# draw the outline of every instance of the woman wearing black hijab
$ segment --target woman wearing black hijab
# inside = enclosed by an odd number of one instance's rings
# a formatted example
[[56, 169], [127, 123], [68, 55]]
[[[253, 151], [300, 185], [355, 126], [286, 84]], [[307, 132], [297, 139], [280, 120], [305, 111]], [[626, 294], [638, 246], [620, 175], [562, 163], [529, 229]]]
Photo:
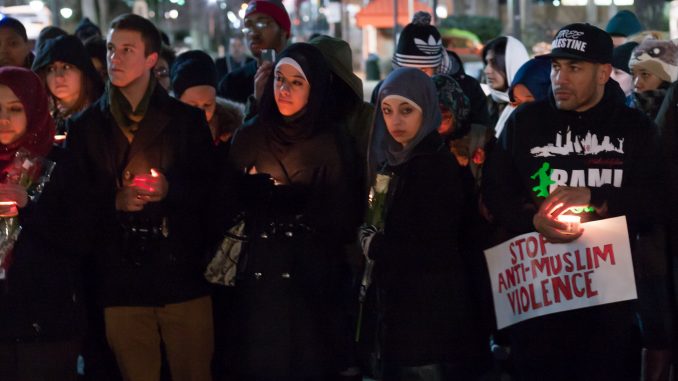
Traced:
[[379, 92], [377, 112], [370, 145], [369, 166], [373, 182], [377, 172], [387, 171], [392, 176], [387, 190], [383, 230], [377, 230], [375, 226], [363, 225], [360, 234], [363, 253], [374, 262], [374, 284], [378, 297], [377, 309], [381, 315], [380, 342], [384, 364], [382, 380], [390, 381], [472, 380], [481, 365], [482, 351], [486, 339], [478, 327], [478, 312], [469, 278], [471, 272], [462, 252], [460, 231], [466, 197], [460, 167], [436, 130], [440, 126], [441, 118], [436, 91], [432, 81], [422, 72], [413, 68], [401, 68], [394, 71], [386, 78]]
[[244, 380], [330, 380], [347, 365], [343, 356], [347, 351], [343, 344], [350, 335], [341, 324], [339, 279], [344, 255], [344, 245], [352, 242], [361, 217], [351, 192], [358, 189], [355, 171], [349, 168], [354, 165], [344, 130], [335, 124], [329, 69], [319, 50], [311, 45], [300, 43], [289, 46], [280, 56], [262, 98], [258, 115], [236, 133], [230, 153], [230, 167], [243, 175], [241, 193], [245, 209], [246, 233], [249, 239], [241, 253], [236, 281], [236, 321], [232, 330], [238, 335], [236, 360], [229, 359]]

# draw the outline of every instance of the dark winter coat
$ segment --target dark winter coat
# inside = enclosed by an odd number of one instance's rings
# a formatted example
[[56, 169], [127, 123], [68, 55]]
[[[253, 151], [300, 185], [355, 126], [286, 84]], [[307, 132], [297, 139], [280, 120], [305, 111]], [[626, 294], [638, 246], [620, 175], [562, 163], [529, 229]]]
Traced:
[[252, 60], [242, 67], [228, 73], [224, 78], [220, 80], [217, 90], [217, 94], [221, 97], [240, 103], [247, 103], [248, 97], [254, 94], [254, 79], [257, 69], [257, 64], [256, 60]]
[[[349, 333], [342, 328], [339, 298], [340, 271], [344, 257], [344, 245], [353, 239], [360, 216], [355, 216], [354, 197], [350, 191], [355, 183], [347, 169], [336, 130], [325, 128], [305, 138], [297, 139], [288, 144], [273, 143], [269, 132], [257, 116], [237, 132], [233, 139], [229, 160], [232, 169], [242, 174], [255, 167], [259, 175], [243, 175], [241, 182], [241, 198], [246, 206], [246, 230], [249, 241], [244, 248], [239, 262], [236, 286], [238, 323], [233, 329], [238, 333], [238, 357], [234, 364], [241, 374], [275, 379], [301, 379], [305, 376], [323, 377], [339, 372], [341, 357], [346, 351], [340, 344]], [[269, 175], [280, 184], [274, 185]]]
[[215, 63], [217, 71], [218, 78], [220, 79], [224, 77], [232, 71], [234, 71], [248, 63], [255, 61], [254, 58], [248, 56], [244, 58], [244, 62], [237, 64], [233, 62], [231, 56], [226, 56], [224, 57], [220, 57], [215, 60]]
[[[63, 154], [62, 150], [55, 147], [47, 158], [58, 163], [51, 178], [37, 202], [31, 202], [21, 210], [19, 215], [22, 231], [15, 245], [11, 265], [7, 273], [7, 279], [0, 281], [0, 341], [9, 340], [26, 342], [71, 340], [82, 335], [85, 329], [81, 274], [81, 265], [82, 253], [72, 246], [67, 245], [69, 232], [65, 232], [68, 212], [64, 199], [64, 179], [59, 167], [59, 160]], [[78, 227], [69, 226], [72, 232]]]
[[[100, 302], [105, 306], [157, 306], [185, 301], [205, 295], [207, 289], [203, 279], [201, 264], [206, 249], [211, 243], [209, 233], [211, 225], [206, 215], [211, 205], [211, 183], [215, 178], [215, 163], [211, 138], [203, 112], [169, 97], [161, 86], [155, 86], [148, 109], [133, 142], [129, 144], [111, 113], [108, 95], [104, 94], [96, 103], [82, 113], [70, 119], [67, 146], [70, 156], [72, 194], [78, 194], [74, 207], [80, 211], [76, 221], [90, 228], [87, 242], [89, 251], [96, 259]], [[166, 197], [160, 202], [147, 204], [142, 212], [128, 213], [114, 210], [117, 187], [130, 180], [130, 174], [149, 173], [150, 168], [156, 168], [165, 175], [169, 185]], [[167, 221], [165, 233], [144, 241], [123, 226], [149, 221], [155, 228], [161, 220]]]
[[369, 255], [375, 262], [375, 285], [380, 296], [380, 310], [383, 315], [382, 347], [384, 360], [404, 366], [412, 366], [436, 363], [462, 363], [478, 353], [485, 340], [474, 325], [479, 317], [473, 298], [475, 293], [469, 285], [470, 275], [460, 247], [460, 234], [466, 195], [462, 180], [461, 169], [453, 155], [448, 151], [441, 137], [434, 131], [415, 147], [411, 158], [403, 164], [386, 168], [396, 174], [390, 185], [383, 233], [378, 233], [372, 240]]

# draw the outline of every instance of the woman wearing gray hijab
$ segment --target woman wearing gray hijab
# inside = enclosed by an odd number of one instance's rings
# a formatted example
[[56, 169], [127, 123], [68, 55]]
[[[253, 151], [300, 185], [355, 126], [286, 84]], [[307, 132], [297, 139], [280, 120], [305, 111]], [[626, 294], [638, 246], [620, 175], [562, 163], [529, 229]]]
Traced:
[[379, 92], [375, 123], [371, 135], [369, 164], [372, 182], [380, 171], [391, 173], [386, 199], [383, 230], [364, 224], [360, 230], [361, 246], [366, 257], [374, 261], [373, 283], [379, 302], [376, 309], [381, 316], [380, 339], [384, 364], [383, 381], [474, 379], [485, 339], [476, 325], [478, 318], [473, 289], [469, 285], [467, 266], [460, 245], [459, 233], [465, 197], [459, 165], [436, 130], [440, 126], [441, 118], [436, 91], [432, 81], [421, 71], [411, 68], [401, 68], [392, 72], [384, 82]]

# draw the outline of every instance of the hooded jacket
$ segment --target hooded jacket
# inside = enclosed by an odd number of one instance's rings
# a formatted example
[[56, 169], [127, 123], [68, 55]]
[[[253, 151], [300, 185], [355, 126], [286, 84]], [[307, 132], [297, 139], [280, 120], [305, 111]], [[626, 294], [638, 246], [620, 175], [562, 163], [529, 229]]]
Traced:
[[493, 101], [497, 103], [507, 103], [501, 112], [494, 127], [495, 132], [495, 136], [499, 136], [503, 128], [506, 121], [515, 108], [509, 104], [510, 99], [508, 91], [513, 82], [515, 76], [522, 65], [529, 60], [529, 56], [525, 47], [522, 42], [510, 36], [506, 36], [507, 40], [505, 54], [504, 53], [506, 76], [506, 82], [507, 90], [502, 92], [492, 89], [490, 94]]
[[[514, 234], [522, 234], [533, 230], [532, 217], [541, 202], [555, 186], [585, 186], [591, 189], [593, 206], [608, 202], [608, 216], [626, 215], [630, 223], [637, 224], [652, 221], [655, 217], [653, 199], [659, 187], [657, 170], [660, 157], [656, 148], [656, 130], [650, 120], [640, 113], [625, 106], [623, 93], [616, 81], [608, 80], [603, 98], [592, 108], [583, 112], [557, 110], [552, 92], [545, 100], [525, 104], [520, 107], [521, 112], [510, 118], [508, 124], [511, 128], [503, 132], [486, 165], [484, 195], [488, 206], [501, 224], [506, 227]], [[583, 213], [582, 222], [600, 219], [596, 213]], [[547, 171], [551, 176], [544, 176]]]
[[354, 139], [358, 153], [363, 160], [366, 157], [368, 137], [370, 128], [374, 115], [374, 105], [363, 101], [363, 82], [353, 73], [352, 66], [352, 55], [350, 47], [345, 41], [327, 36], [319, 36], [310, 41], [309, 44], [316, 46], [322, 53], [329, 66], [330, 70], [336, 78], [343, 82], [342, 86], [354, 93], [346, 96], [355, 97], [355, 100], [351, 103], [354, 106], [346, 113], [344, 122], [350, 135]]
[[[533, 231], [533, 217], [541, 203], [556, 186], [587, 187], [591, 190], [591, 204], [595, 208], [607, 203], [607, 213], [600, 215], [597, 209], [584, 209], [580, 215], [583, 222], [625, 215], [628, 223], [630, 237], [646, 232], [663, 219], [656, 200], [664, 199], [662, 183], [662, 165], [655, 127], [645, 115], [624, 105], [624, 93], [616, 82], [610, 78], [605, 87], [604, 96], [598, 104], [583, 112], [558, 110], [552, 92], [547, 99], [522, 105], [510, 117], [504, 131], [488, 156], [484, 173], [483, 194], [486, 205], [507, 234], [506, 238]], [[545, 348], [551, 348], [549, 342], [558, 342], [544, 356], [563, 356], [562, 348], [574, 349], [583, 340], [591, 341], [589, 353], [611, 347], [622, 352], [630, 339], [627, 333], [633, 331], [635, 301], [604, 305], [543, 316], [523, 322], [511, 328], [522, 351], [526, 348], [542, 348], [524, 341], [535, 332], [546, 333], [537, 340]], [[637, 279], [642, 279], [641, 271], [645, 257], [633, 250]], [[611, 345], [622, 332], [625, 338], [616, 345]], [[637, 280], [640, 295], [643, 285]], [[649, 256], [662, 256], [660, 252]]]

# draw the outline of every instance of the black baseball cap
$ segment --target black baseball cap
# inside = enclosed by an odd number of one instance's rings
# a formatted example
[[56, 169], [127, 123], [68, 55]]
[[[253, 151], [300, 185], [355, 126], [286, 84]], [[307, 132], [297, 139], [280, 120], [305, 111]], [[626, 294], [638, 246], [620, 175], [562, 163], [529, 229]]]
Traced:
[[539, 56], [539, 58], [561, 58], [587, 61], [606, 64], [612, 62], [613, 52], [613, 43], [609, 34], [603, 30], [597, 27], [587, 23], [573, 23], [565, 26], [559, 30], [552, 42], [552, 50], [550, 54]]

